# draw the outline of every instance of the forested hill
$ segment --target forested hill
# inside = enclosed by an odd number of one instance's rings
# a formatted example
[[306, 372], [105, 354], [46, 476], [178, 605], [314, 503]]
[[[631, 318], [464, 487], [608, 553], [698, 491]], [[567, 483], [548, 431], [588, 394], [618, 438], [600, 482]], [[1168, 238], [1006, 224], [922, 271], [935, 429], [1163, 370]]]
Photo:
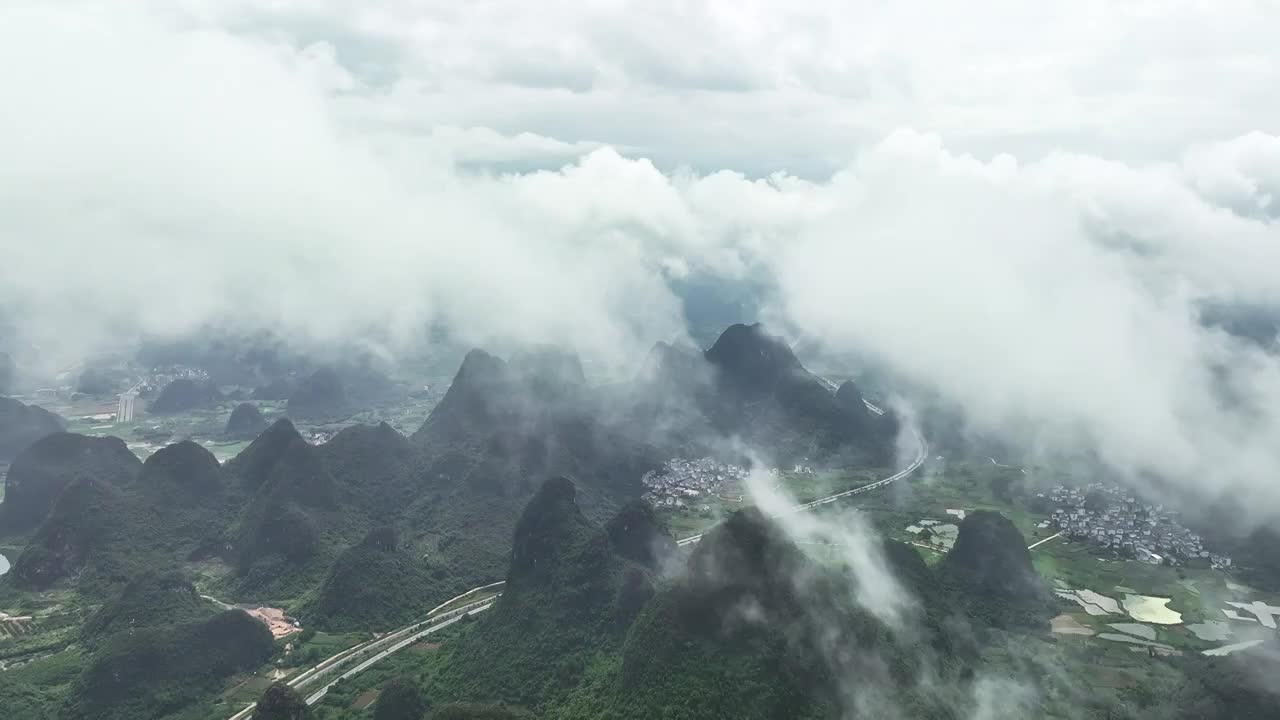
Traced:
[[[950, 705], [970, 687], [976, 652], [970, 632], [946, 626], [943, 596], [920, 595], [907, 602], [909, 627], [850, 602], [848, 569], [815, 563], [777, 524], [755, 511], [737, 512], [705, 537], [686, 559], [680, 559], [644, 505], [631, 506], [603, 528], [588, 521], [576, 506], [573, 482], [552, 478], [530, 501], [514, 531], [505, 593], [496, 606], [450, 647], [439, 675], [424, 690], [438, 700], [520, 705], [548, 718], [827, 718], [841, 716], [851, 684], [876, 692], [880, 706], [907, 712], [907, 717], [952, 717]], [[931, 572], [911, 548], [886, 543], [883, 563], [911, 593], [936, 591]], [[674, 565], [680, 570], [663, 578], [654, 568]], [[926, 683], [938, 686], [939, 692], [918, 692]]]
[[[757, 326], [730, 328], [713, 352], [694, 352], [620, 387], [592, 387], [576, 355], [555, 348], [529, 347], [505, 360], [476, 349], [466, 356], [451, 387], [417, 432], [407, 438], [388, 425], [348, 427], [323, 444], [311, 444], [287, 418], [262, 429], [237, 456], [221, 465], [201, 442], [183, 440], [155, 452], [143, 464], [121, 440], [57, 432], [35, 440], [18, 454], [9, 470], [0, 518], [0, 538], [14, 547], [12, 571], [0, 579], [0, 595], [24, 604], [56, 597], [71, 607], [96, 607], [121, 594], [145, 604], [167, 593], [190, 599], [181, 581], [136, 585], [145, 576], [200, 572], [203, 592], [232, 601], [253, 601], [283, 608], [311, 628], [332, 633], [380, 631], [400, 625], [464, 590], [509, 575], [509, 595], [494, 613], [494, 633], [523, 631], [538, 643], [560, 648], [555, 673], [587, 682], [597, 661], [620, 665], [629, 632], [652, 597], [665, 592], [659, 568], [670, 564], [675, 545], [640, 499], [643, 474], [671, 458], [721, 453], [732, 438], [755, 438], [776, 458], [798, 454], [839, 464], [880, 462], [874, 446], [888, 438], [894, 421], [869, 418], [855, 387], [834, 391], [803, 369], [786, 347]], [[548, 664], [537, 647], [513, 638], [508, 647], [529, 650], [518, 671], [505, 670], [488, 646], [457, 654], [464, 675], [443, 674], [461, 704], [507, 699], [531, 707], [571, 707], [566, 682], [545, 676]], [[148, 667], [179, 647], [159, 642], [165, 636], [197, 641], [220, 629], [239, 641], [219, 647], [217, 678], [243, 667], [261, 654], [238, 618], [186, 618], [176, 612], [170, 629], [148, 629], [144, 645], [85, 636], [83, 661], [106, 673], [126, 662]], [[376, 393], [378, 376], [318, 372], [292, 389], [292, 409], [331, 407], [354, 387]], [[106, 675], [92, 674], [76, 692], [86, 702], [116, 703], [132, 686], [113, 686]], [[174, 408], [198, 407], [212, 397], [210, 387], [183, 383], [170, 389]], [[248, 437], [263, 419], [242, 407], [225, 436]], [[141, 610], [121, 612], [135, 626]], [[762, 365], [751, 359], [762, 351], [770, 356]], [[119, 713], [138, 709], [124, 701]]]
[[[388, 426], [348, 428], [323, 446], [311, 446], [286, 419], [266, 428], [235, 458], [220, 468], [197, 443], [181, 442], [157, 452], [144, 469], [121, 440], [56, 433], [34, 441], [15, 458], [6, 482], [6, 500], [0, 508], [0, 532], [29, 533], [44, 525], [13, 579], [45, 587], [75, 578], [115, 585], [128, 581], [133, 568], [163, 557], [176, 565], [198, 558], [221, 558], [236, 568], [234, 592], [299, 604], [325, 583], [340, 556], [359, 546], [372, 529], [392, 527], [401, 553], [426, 559], [422, 584], [428, 600], [504, 573], [509, 536], [524, 505], [547, 477], [565, 476], [577, 483], [577, 502], [587, 517], [602, 523], [644, 492], [639, 478], [671, 457], [721, 453], [743, 439], [775, 459], [793, 456], [865, 465], [883, 464], [897, 423], [869, 415], [851, 384], [835, 392], [805, 370], [785, 343], [758, 326], [734, 325], [705, 353], [655, 349], [656, 363], [623, 390], [591, 387], [575, 354], [551, 347], [530, 347], [503, 360], [478, 349], [468, 353], [446, 395], [415, 434], [407, 440]], [[289, 403], [301, 409], [341, 405], [344, 379], [323, 367], [302, 384]], [[166, 390], [174, 408], [203, 403], [214, 390], [195, 381], [175, 382]], [[227, 432], [239, 436], [261, 425], [261, 418], [242, 407]], [[380, 385], [376, 373], [351, 371], [342, 376], [363, 387]], [[57, 513], [55, 504], [76, 483]], [[334, 621], [346, 614], [325, 612]]]
[[664, 440], [700, 443], [712, 451], [730, 437], [743, 439], [753, 450], [782, 463], [802, 458], [863, 465], [887, 465], [892, 457], [899, 424], [892, 414], [877, 416], [869, 413], [856, 387], [849, 382], [835, 392], [803, 366], [786, 343], [757, 324], [730, 326], [706, 352], [661, 343], [654, 347], [637, 381], [632, 416], [639, 427], [665, 429]]
[[16, 400], [0, 396], [0, 462], [9, 461], [37, 440], [64, 429], [65, 423], [60, 417], [39, 407], [26, 405]]

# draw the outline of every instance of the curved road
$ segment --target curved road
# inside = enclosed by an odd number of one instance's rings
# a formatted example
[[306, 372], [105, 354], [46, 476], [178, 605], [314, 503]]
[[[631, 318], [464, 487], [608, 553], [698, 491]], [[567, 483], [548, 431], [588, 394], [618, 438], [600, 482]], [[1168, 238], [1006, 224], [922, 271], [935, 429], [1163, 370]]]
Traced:
[[[454, 624], [464, 617], [488, 610], [502, 593], [497, 593], [444, 612], [444, 608], [477, 593], [498, 588], [504, 585], [502, 581], [470, 590], [438, 606], [429, 612], [426, 619], [349, 648], [288, 679], [285, 684], [299, 691], [328, 676], [339, 673], [336, 677], [304, 695], [307, 704], [312, 705], [321, 700], [335, 684], [364, 670], [388, 656], [412, 644], [424, 636]], [[250, 704], [229, 718], [229, 720], [249, 720], [257, 704]]]
[[[289, 686], [299, 690], [344, 668], [349, 668], [304, 697], [308, 706], [320, 701], [335, 684], [355, 675], [388, 656], [412, 644], [426, 635], [454, 624], [464, 617], [490, 609], [501, 593], [496, 594], [442, 613], [442, 609], [476, 593], [501, 587], [505, 582], [500, 582], [478, 587], [449, 600], [429, 612], [426, 619], [340, 652], [286, 681]], [[881, 488], [913, 473], [923, 464], [928, 452], [928, 444], [916, 428], [909, 429], [917, 442], [917, 452], [910, 464], [889, 477], [796, 506], [789, 512], [802, 512], [843, 498]], [[228, 720], [250, 720], [255, 706], [250, 704]], [[676, 541], [678, 546], [688, 546], [698, 542], [704, 535], [699, 534]], [[864, 399], [864, 403], [869, 411], [877, 415], [884, 415], [883, 409]], [[822, 377], [823, 382], [830, 386], [831, 382]]]
[[[910, 431], [916, 440], [917, 452], [914, 458], [906, 467], [890, 476], [866, 485], [837, 493], [796, 506], [788, 512], [802, 512], [847, 497], [867, 492], [886, 486], [915, 472], [923, 463], [927, 457], [928, 451], [928, 446], [923, 436], [916, 428], [912, 427]], [[699, 534], [676, 541], [678, 546], [688, 546], [698, 542], [704, 535]], [[864, 399], [864, 403], [869, 411], [877, 415], [883, 415], [885, 411], [881, 408]], [[830, 386], [831, 382], [823, 378], [823, 382]]]

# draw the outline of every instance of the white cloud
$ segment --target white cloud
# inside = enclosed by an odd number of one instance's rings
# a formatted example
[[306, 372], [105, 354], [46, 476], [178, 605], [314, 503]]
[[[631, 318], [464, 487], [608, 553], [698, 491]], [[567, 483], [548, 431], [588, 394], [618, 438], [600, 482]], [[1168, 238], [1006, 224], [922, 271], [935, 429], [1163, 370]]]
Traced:
[[[1280, 359], [1199, 325], [1197, 303], [1217, 299], [1275, 300], [1279, 286], [1270, 268], [1280, 267], [1280, 227], [1206, 203], [1168, 167], [1134, 168], [1093, 158], [1057, 156], [1021, 167], [1009, 157], [985, 163], [946, 151], [935, 138], [908, 132], [893, 135], [852, 167], [850, 189], [841, 208], [782, 249], [778, 266], [783, 302], [797, 324], [831, 342], [877, 354], [893, 368], [959, 402], [979, 424], [1062, 447], [1087, 447], [1136, 479], [1149, 472], [1207, 499], [1229, 490], [1259, 501], [1251, 508], [1263, 516], [1280, 510], [1275, 476], [1280, 466]], [[1246, 389], [1244, 405], [1223, 399], [1219, 383], [1222, 372]]]
[[[479, 341], [533, 339], [574, 344], [595, 360], [636, 363], [651, 342], [681, 334], [678, 305], [661, 282], [664, 271], [777, 278], [776, 313], [797, 327], [885, 359], [897, 370], [963, 404], [979, 422], [1093, 450], [1123, 471], [1153, 471], [1198, 493], [1239, 492], [1259, 515], [1280, 511], [1280, 382], [1275, 357], [1199, 326], [1196, 307], [1205, 300], [1280, 305], [1276, 194], [1280, 186], [1275, 8], [1265, 3], [981, 3], [949, 8], [917, 3], [688, 4], [325, 2], [28, 3], [0, 8], [0, 257], [0, 297], [29, 342], [71, 355], [141, 331], [178, 331], [212, 321], [271, 327], [308, 340], [369, 335], [388, 345], [416, 341], [428, 319], [442, 319]], [[1251, 401], [1233, 405], [1221, 399], [1224, 384]]]
[[[368, 133], [347, 120], [345, 73], [313, 47], [297, 52], [275, 44], [202, 29], [178, 29], [128, 14], [106, 25], [53, 11], [11, 16], [3, 26], [2, 79], [14, 112], [0, 119], [3, 244], [8, 261], [0, 271], [22, 325], [43, 348], [82, 350], [124, 330], [169, 331], [193, 327], [203, 320], [284, 327], [298, 337], [326, 340], [377, 329], [390, 342], [418, 339], [428, 319], [439, 318], [482, 340], [497, 336], [583, 344], [592, 356], [621, 360], [640, 350], [633, 341], [679, 334], [678, 309], [659, 283], [657, 271], [623, 236], [587, 235], [552, 217], [523, 213], [522, 186], [537, 176], [518, 180], [456, 174], [453, 161], [475, 154], [478, 137], [491, 157], [545, 151], [549, 143], [527, 135], [503, 140], [490, 131], [436, 134], [402, 143], [378, 129]], [[583, 190], [605, 187], [588, 177], [537, 194], [543, 208], [569, 207]]]
[[1032, 156], [1057, 148], [1130, 160], [1162, 158], [1191, 144], [1271, 128], [1280, 116], [1273, 32], [1280, 10], [1274, 3], [1243, 0], [1216, 2], [1019, 2], [991, 0], [961, 4], [816, 0], [796, 2], [637, 2], [626, 0], [455, 3], [412, 0], [357, 2], [191, 0], [180, 5], [201, 22], [301, 43], [325, 40], [335, 44], [339, 60], [373, 80], [397, 83], [417, 116], [436, 124], [491, 127], [508, 134], [527, 131], [568, 141], [597, 141], [636, 149], [666, 168], [688, 163], [706, 171], [727, 167], [762, 175], [778, 169], [818, 176], [847, 164], [861, 144], [903, 125], [941, 134], [962, 149], [988, 154], [1008, 150]]

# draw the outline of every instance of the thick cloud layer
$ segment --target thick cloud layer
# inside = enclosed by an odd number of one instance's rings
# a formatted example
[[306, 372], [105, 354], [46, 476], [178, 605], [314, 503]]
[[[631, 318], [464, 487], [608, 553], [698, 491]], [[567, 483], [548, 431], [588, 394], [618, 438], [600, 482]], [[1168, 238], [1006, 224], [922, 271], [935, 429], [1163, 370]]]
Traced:
[[16, 3], [0, 8], [0, 301], [29, 355], [57, 363], [144, 333], [177, 333], [207, 324], [272, 329], [305, 342], [367, 337], [393, 350], [419, 341], [430, 322], [443, 323], [475, 343], [534, 340], [567, 344], [615, 368], [637, 365], [649, 345], [685, 332], [665, 278], [689, 272], [769, 280], [774, 319], [883, 361], [898, 373], [963, 405], [978, 426], [1016, 432], [1034, 445], [1090, 451], [1136, 480], [1166, 482], [1203, 496], [1238, 495], [1258, 518], [1280, 515], [1280, 373], [1275, 355], [1204, 326], [1197, 316], [1206, 303], [1280, 306], [1280, 151], [1277, 58], [1266, 3], [1138, 6], [981, 3], [952, 10], [847, 5], [756, 6], [600, 3], [591, 6], [387, 3]]
[[832, 343], [877, 353], [890, 367], [958, 402], [977, 423], [1055, 448], [1089, 448], [1135, 480], [1175, 478], [1185, 489], [1214, 498], [1227, 486], [1263, 514], [1280, 509], [1276, 471], [1280, 466], [1280, 363], [1276, 356], [1199, 323], [1199, 307], [1212, 301], [1278, 304], [1280, 287], [1272, 269], [1280, 266], [1280, 226], [1226, 210], [1190, 189], [1200, 176], [1185, 166], [1132, 168], [1089, 157], [1056, 155], [1023, 167], [1007, 156], [987, 163], [950, 153], [933, 137], [900, 131], [870, 152], [832, 185], [841, 187], [842, 205], [784, 247], [776, 264], [785, 310], [800, 326]]

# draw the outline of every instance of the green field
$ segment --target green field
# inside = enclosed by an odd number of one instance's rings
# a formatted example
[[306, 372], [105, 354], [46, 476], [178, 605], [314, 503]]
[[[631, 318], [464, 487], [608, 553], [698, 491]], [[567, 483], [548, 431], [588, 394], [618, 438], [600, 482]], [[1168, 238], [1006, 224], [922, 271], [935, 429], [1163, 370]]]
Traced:
[[[725, 482], [714, 494], [700, 498], [689, 507], [659, 507], [656, 512], [677, 539], [703, 533], [733, 512], [754, 504], [750, 492], [743, 482], [732, 480]], [[819, 470], [811, 473], [780, 472], [771, 482], [798, 503], [803, 503], [867, 484], [892, 474], [892, 470], [874, 468], [852, 469]], [[700, 510], [702, 505], [710, 506], [707, 511]]]

